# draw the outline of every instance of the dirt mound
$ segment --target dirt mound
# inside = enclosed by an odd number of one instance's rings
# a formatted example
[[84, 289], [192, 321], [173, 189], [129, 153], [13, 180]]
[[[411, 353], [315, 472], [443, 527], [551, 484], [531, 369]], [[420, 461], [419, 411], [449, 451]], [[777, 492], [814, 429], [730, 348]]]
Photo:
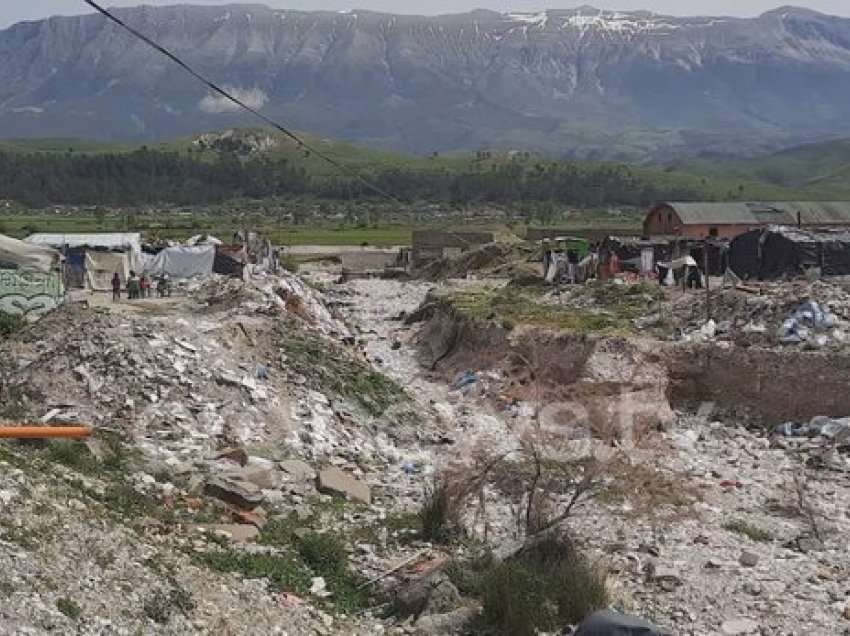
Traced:
[[510, 278], [518, 276], [526, 276], [533, 273], [540, 275], [539, 266], [539, 258], [535, 258], [535, 249], [523, 243], [490, 243], [465, 252], [458, 256], [445, 258], [432, 262], [419, 270], [416, 277], [421, 279], [435, 281], [451, 278], [463, 278], [470, 274], [481, 276], [494, 276]]

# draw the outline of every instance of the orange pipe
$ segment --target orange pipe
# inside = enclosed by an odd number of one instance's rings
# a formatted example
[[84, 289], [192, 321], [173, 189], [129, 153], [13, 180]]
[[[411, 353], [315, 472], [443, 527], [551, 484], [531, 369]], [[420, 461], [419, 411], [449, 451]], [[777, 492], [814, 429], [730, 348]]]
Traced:
[[0, 429], [0, 438], [33, 439], [65, 438], [78, 439], [89, 437], [92, 433], [92, 428], [84, 426], [61, 426], [57, 427], [39, 426], [2, 426]]

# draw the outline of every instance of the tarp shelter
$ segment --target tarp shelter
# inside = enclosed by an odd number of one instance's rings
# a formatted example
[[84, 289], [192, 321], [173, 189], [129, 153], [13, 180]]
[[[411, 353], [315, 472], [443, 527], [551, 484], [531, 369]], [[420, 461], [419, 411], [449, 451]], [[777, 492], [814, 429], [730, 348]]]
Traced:
[[829, 276], [850, 275], [850, 230], [808, 229], [785, 226], [770, 226], [741, 234], [733, 240], [730, 247], [730, 267], [739, 278], [766, 280], [804, 275], [807, 270], [818, 269], [822, 275]]
[[58, 268], [61, 256], [59, 252], [47, 247], [41, 247], [0, 234], [0, 267], [31, 272], [50, 273]]
[[32, 317], [37, 316], [58, 306], [64, 298], [59, 252], [51, 249], [32, 245], [0, 234], [0, 311]]
[[[88, 287], [92, 289], [104, 291], [111, 289], [111, 278], [113, 273], [118, 272], [124, 286], [130, 270], [141, 271], [143, 263], [140, 233], [38, 233], [27, 237], [25, 241], [31, 244], [50, 247], [61, 251], [65, 256], [65, 284], [70, 287]], [[106, 257], [115, 254], [115, 258]], [[108, 272], [107, 267], [113, 268]]]
[[167, 247], [154, 255], [146, 255], [146, 260], [143, 271], [152, 276], [159, 276], [165, 274], [174, 279], [185, 279], [197, 276], [207, 276], [212, 274], [216, 251], [216, 245], [201, 245], [192, 247], [184, 246]]
[[589, 615], [576, 629], [574, 636], [663, 636], [668, 634], [660, 628], [642, 619], [610, 610], [602, 610]]
[[247, 253], [243, 245], [222, 245], [216, 245], [215, 259], [213, 265], [213, 272], [218, 274], [234, 276], [242, 279], [248, 258]]

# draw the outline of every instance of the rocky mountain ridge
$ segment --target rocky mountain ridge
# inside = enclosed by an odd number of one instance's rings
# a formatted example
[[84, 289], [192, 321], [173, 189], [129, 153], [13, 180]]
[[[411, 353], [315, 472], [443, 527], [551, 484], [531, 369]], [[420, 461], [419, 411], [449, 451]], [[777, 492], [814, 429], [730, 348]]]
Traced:
[[[561, 155], [588, 158], [644, 159], [707, 152], [743, 154], [850, 133], [846, 106], [850, 99], [850, 20], [792, 7], [781, 8], [752, 19], [664, 16], [646, 12], [615, 12], [586, 7], [530, 13], [477, 12], [427, 17], [356, 11], [343, 12], [274, 10], [260, 5], [195, 6], [117, 8], [119, 17], [172, 50], [214, 80], [230, 88], [245, 101], [301, 130], [420, 153], [487, 147], [534, 148]], [[189, 79], [181, 69], [100, 16], [85, 15], [20, 23], [0, 32], [0, 136], [63, 136], [131, 139], [154, 139], [247, 123], [252, 120]]]

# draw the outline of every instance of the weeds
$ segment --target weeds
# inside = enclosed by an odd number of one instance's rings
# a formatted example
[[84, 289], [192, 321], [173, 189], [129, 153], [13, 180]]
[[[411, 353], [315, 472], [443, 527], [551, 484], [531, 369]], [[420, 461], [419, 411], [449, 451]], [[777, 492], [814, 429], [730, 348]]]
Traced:
[[528, 547], [513, 558], [489, 569], [480, 582], [480, 593], [483, 605], [482, 622], [502, 633], [517, 636], [532, 636], [541, 631], [557, 632], [565, 625], [578, 623], [591, 612], [605, 607], [608, 603], [604, 577], [592, 567], [570, 542], [553, 538], [548, 538]]
[[222, 572], [235, 572], [246, 578], [263, 578], [268, 579], [270, 586], [277, 591], [288, 591], [300, 595], [304, 595], [308, 593], [311, 583], [311, 572], [299, 559], [291, 555], [283, 554], [246, 553], [234, 550], [226, 550], [219, 552], [212, 552], [198, 555], [199, 560], [212, 569]]
[[723, 529], [743, 535], [755, 542], [770, 542], [773, 538], [771, 533], [742, 519], [735, 519], [723, 525]]
[[288, 358], [288, 362], [306, 376], [312, 385], [356, 401], [371, 415], [378, 416], [404, 397], [404, 391], [398, 384], [385, 375], [373, 369], [366, 363], [357, 359], [347, 351], [335, 344], [320, 337], [288, 330], [282, 336], [281, 344]]
[[26, 324], [26, 320], [21, 315], [8, 313], [0, 310], [0, 339], [6, 338], [23, 328]]
[[56, 605], [58, 610], [67, 617], [75, 621], [81, 617], [82, 613], [82, 609], [77, 603], [70, 599], [65, 597], [57, 599]]
[[196, 605], [191, 592], [173, 581], [171, 587], [168, 591], [158, 590], [146, 598], [143, 604], [143, 613], [150, 619], [157, 623], [162, 624], [168, 623], [176, 610], [187, 616], [195, 609]]
[[201, 555], [197, 557], [208, 566], [219, 571], [236, 572], [247, 578], [267, 578], [273, 589], [303, 595], [308, 594], [313, 576], [324, 577], [331, 596], [328, 600], [336, 609], [346, 612], [352, 612], [367, 606], [370, 595], [362, 588], [363, 579], [349, 569], [347, 549], [337, 536], [330, 533], [298, 533], [293, 519], [273, 521], [266, 526], [260, 536], [260, 543], [291, 549], [293, 553], [261, 554], [250, 554], [229, 550]]
[[85, 474], [96, 474], [99, 463], [96, 458], [92, 455], [85, 443], [75, 440], [58, 439], [49, 441], [46, 452], [47, 457], [51, 462], [59, 463]]
[[422, 539], [438, 543], [446, 543], [461, 532], [461, 524], [460, 515], [465, 496], [462, 488], [446, 479], [437, 478], [430, 489], [426, 491], [425, 498], [419, 513], [419, 521]]

